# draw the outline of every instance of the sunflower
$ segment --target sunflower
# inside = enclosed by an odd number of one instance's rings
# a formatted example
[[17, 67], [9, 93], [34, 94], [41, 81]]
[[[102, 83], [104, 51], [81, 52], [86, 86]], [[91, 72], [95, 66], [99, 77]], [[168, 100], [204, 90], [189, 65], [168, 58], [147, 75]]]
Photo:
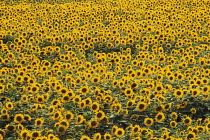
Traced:
[[186, 136], [186, 140], [192, 140], [196, 138], [196, 134], [193, 132], [189, 132]]
[[127, 97], [133, 95], [133, 90], [130, 88], [126, 88], [128, 89], [125, 89], [124, 93]]
[[62, 97], [61, 101], [65, 103], [70, 102], [70, 98], [71, 99], [68, 94], [63, 94]]
[[124, 136], [125, 132], [123, 128], [117, 128], [116, 133], [115, 131], [115, 135], [118, 137], [120, 137]]
[[194, 89], [190, 90], [190, 92], [191, 93], [193, 97], [198, 97], [196, 96], [200, 95], [200, 90], [198, 89]]
[[18, 123], [22, 123], [24, 120], [24, 115], [20, 114], [16, 114], [14, 118], [14, 122]]
[[180, 108], [185, 108], [188, 104], [188, 102], [186, 101], [180, 104]]
[[82, 93], [82, 95], [86, 95], [89, 91], [89, 90], [88, 86], [84, 86], [80, 88], [80, 93]]
[[144, 120], [144, 124], [147, 126], [149, 126], [153, 125], [154, 121], [152, 118], [145, 118]]
[[30, 133], [30, 131], [26, 129], [22, 130], [20, 133], [20, 137], [22, 138], [26, 138]]
[[85, 100], [82, 100], [80, 103], [80, 109], [84, 109], [86, 107], [86, 103]]
[[166, 111], [170, 110], [170, 109], [172, 105], [172, 103], [167, 103], [169, 104], [164, 105], [164, 111]]
[[173, 120], [177, 120], [178, 116], [179, 115], [175, 112], [173, 112], [170, 114], [170, 118]]
[[66, 87], [62, 87], [59, 91], [59, 95], [60, 94], [64, 95], [68, 93], [69, 91]]
[[12, 107], [14, 107], [12, 102], [7, 102], [6, 105], [7, 110], [10, 110], [14, 108]]
[[47, 135], [47, 138], [51, 140], [56, 139], [57, 140], [55, 135], [51, 133], [54, 131], [48, 130], [50, 131], [46, 133], [50, 133]]
[[86, 104], [86, 106], [90, 106], [92, 103], [92, 99], [89, 97], [84, 100]]
[[23, 125], [19, 123], [17, 126], [18, 130], [21, 131], [25, 129]]
[[134, 82], [129, 86], [133, 89], [134, 88], [136, 88], [138, 87], [138, 82], [136, 81]]
[[92, 83], [99, 83], [100, 81], [100, 77], [93, 77], [92, 79]]
[[90, 128], [94, 128], [98, 127], [99, 123], [97, 120], [93, 119], [91, 119], [88, 124], [89, 129]]
[[103, 137], [104, 137], [104, 140], [111, 140], [112, 138], [111, 134], [107, 133], [105, 133]]
[[[62, 89], [62, 85], [60, 84], [58, 84], [56, 83], [55, 87], [54, 87], [57, 93], [61, 94], [61, 91], [60, 90]], [[66, 89], [63, 89], [62, 93], [63, 92], [67, 92]]]
[[44, 103], [45, 102], [44, 97], [43, 95], [37, 95], [36, 100], [36, 102], [40, 103]]
[[93, 137], [93, 140], [101, 140], [101, 136], [102, 137], [100, 133], [95, 133]]
[[90, 106], [90, 110], [96, 112], [99, 110], [99, 106], [100, 106], [98, 102], [93, 102]]
[[132, 132], [133, 134], [137, 134], [140, 130], [141, 129], [139, 125], [136, 125], [132, 127]]
[[196, 113], [196, 109], [195, 108], [191, 108], [190, 111], [193, 115], [194, 114]]
[[60, 111], [56, 111], [58, 112], [55, 112], [52, 118], [54, 120], [60, 120], [62, 117], [62, 115]]
[[32, 138], [36, 138], [41, 136], [41, 131], [33, 130], [35, 131], [31, 132], [31, 136]]
[[112, 85], [112, 87], [117, 87], [118, 85], [118, 80], [113, 80]]
[[118, 129], [118, 126], [114, 125], [113, 127], [112, 125], [112, 131], [111, 129], [112, 134], [115, 134], [117, 129]]
[[177, 124], [177, 122], [175, 121], [170, 121], [170, 127], [172, 128], [176, 128]]
[[28, 96], [26, 95], [22, 95], [21, 97], [21, 101], [24, 102], [26, 102], [27, 104], [28, 100]]
[[53, 106], [51, 106], [47, 109], [49, 110], [48, 114], [53, 114], [55, 110], [55, 107]]
[[15, 130], [16, 129], [15, 125], [11, 125], [10, 124], [6, 125], [5, 129], [8, 131], [10, 131], [10, 132]]
[[38, 127], [42, 126], [44, 122], [44, 118], [42, 116], [41, 118], [37, 118], [35, 121], [35, 126]]
[[159, 83], [156, 87], [155, 91], [157, 91], [159, 93], [163, 91], [163, 86], [160, 84]]
[[174, 92], [174, 96], [180, 98], [183, 96], [183, 91], [181, 90], [175, 90]]
[[165, 106], [161, 105], [157, 107], [156, 107], [154, 111], [155, 112], [159, 112], [163, 111], [164, 107]]
[[8, 114], [3, 114], [5, 115], [0, 115], [0, 120], [5, 121], [5, 120], [9, 120], [10, 119], [10, 115]]
[[138, 60], [132, 60], [132, 65], [134, 66], [138, 66]]
[[[198, 134], [200, 134], [204, 133], [205, 129], [205, 127], [203, 126], [196, 126], [197, 130], [198, 130]], [[207, 131], [208, 131], [208, 130], [207, 129]]]
[[73, 99], [74, 95], [75, 97], [75, 92], [74, 94], [73, 90], [71, 90], [67, 93], [70, 99]]
[[59, 125], [57, 129], [57, 132], [60, 134], [64, 134], [65, 133], [67, 128], [65, 128], [67, 127], [63, 125]]
[[111, 112], [113, 112], [119, 114], [122, 110], [122, 104], [120, 103], [114, 103], [115, 101], [112, 102], [115, 104], [112, 104], [111, 108]]
[[19, 75], [18, 77], [17, 75], [16, 82], [21, 83], [23, 82], [23, 76]]
[[177, 75], [177, 80], [180, 81], [182, 81], [184, 79], [184, 75], [180, 73]]
[[184, 118], [183, 121], [184, 125], [190, 125], [192, 122], [191, 118], [188, 116]]
[[79, 139], [82, 140], [91, 140], [90, 137], [84, 135]]
[[68, 111], [66, 113], [65, 111], [64, 118], [68, 121], [69, 121], [73, 119], [74, 118], [74, 114], [72, 112]]
[[155, 120], [158, 122], [162, 122], [165, 118], [165, 117], [164, 113], [160, 112], [159, 111], [157, 115], [156, 113]]
[[127, 106], [127, 108], [131, 108], [135, 103], [135, 101], [134, 100], [130, 100], [128, 101], [127, 102], [126, 108]]
[[31, 92], [33, 93], [37, 93], [39, 91], [39, 87], [35, 84], [34, 83], [31, 87]]
[[86, 121], [83, 115], [78, 115], [76, 119], [76, 124], [81, 124]]
[[141, 112], [145, 110], [147, 108], [147, 104], [143, 102], [139, 103], [138, 103], [136, 107], [136, 111], [137, 110]]
[[202, 90], [203, 93], [208, 93], [210, 90], [210, 86], [207, 86], [207, 85], [203, 87]]
[[24, 115], [24, 121], [31, 121], [31, 116], [29, 115]]
[[81, 102], [81, 97], [79, 95], [75, 95], [77, 96], [74, 96], [73, 100], [76, 104], [77, 103]]
[[4, 115], [8, 114], [8, 112], [7, 108], [2, 108], [1, 110], [1, 114]]
[[175, 77], [174, 75], [173, 75], [169, 75], [168, 77], [168, 81], [172, 83], [173, 81], [174, 83]]
[[102, 111], [98, 111], [97, 113], [96, 111], [95, 118], [100, 121], [101, 120], [105, 117], [105, 113]]

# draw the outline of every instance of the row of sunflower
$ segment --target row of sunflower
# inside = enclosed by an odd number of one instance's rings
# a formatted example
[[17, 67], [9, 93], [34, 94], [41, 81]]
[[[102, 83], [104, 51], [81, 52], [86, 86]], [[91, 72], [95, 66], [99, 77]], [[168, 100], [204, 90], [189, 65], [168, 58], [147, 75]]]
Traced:
[[0, 4], [0, 108], [0, 139], [21, 139], [44, 140], [64, 139], [87, 140], [132, 139], [136, 140], [147, 139], [206, 139], [210, 137], [209, 101], [210, 85], [210, 56], [209, 52], [210, 34], [210, 13], [209, 8], [210, 2], [206, 0], [181, 1], [145, 0], [83, 0], [79, 1], [57, 0], [2, 0]]

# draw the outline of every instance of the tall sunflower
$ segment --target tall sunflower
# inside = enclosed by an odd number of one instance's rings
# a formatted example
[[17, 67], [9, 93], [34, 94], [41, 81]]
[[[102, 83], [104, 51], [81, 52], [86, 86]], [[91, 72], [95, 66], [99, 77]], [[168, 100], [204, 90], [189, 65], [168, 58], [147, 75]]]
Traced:
[[125, 132], [123, 128], [117, 128], [116, 133], [115, 131], [115, 135], [118, 137], [120, 137], [124, 136]]
[[165, 118], [165, 117], [164, 113], [160, 112], [159, 111], [157, 115], [156, 113], [155, 120], [158, 122], [162, 122]]

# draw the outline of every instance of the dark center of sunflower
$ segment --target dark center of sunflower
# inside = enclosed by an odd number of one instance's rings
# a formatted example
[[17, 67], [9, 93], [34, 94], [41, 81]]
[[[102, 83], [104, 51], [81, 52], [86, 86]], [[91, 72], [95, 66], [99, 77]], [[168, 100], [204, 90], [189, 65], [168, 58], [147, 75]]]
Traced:
[[85, 88], [83, 88], [82, 91], [84, 93], [88, 90]]
[[78, 119], [78, 122], [82, 121], [81, 120], [80, 116]]
[[162, 118], [162, 115], [158, 115], [157, 118], [159, 120], [163, 119]]
[[96, 78], [95, 77], [94, 82], [97, 82], [99, 80]]
[[70, 119], [71, 117], [71, 115], [70, 114], [66, 114], [66, 119]]
[[185, 119], [185, 123], [189, 123], [190, 122], [189, 119]]
[[146, 122], [147, 124], [151, 124], [152, 121], [151, 120], [147, 120]]
[[65, 95], [64, 100], [68, 100], [69, 98], [70, 97], [66, 96]]
[[57, 112], [55, 115], [55, 117], [56, 119], [59, 115]]
[[134, 127], [134, 132], [137, 132], [138, 130], [137, 126], [135, 129]]
[[100, 118], [102, 117], [102, 113], [97, 113], [97, 117]]
[[140, 104], [139, 107], [139, 109], [142, 109], [146, 106], [144, 104]]
[[96, 126], [97, 122], [96, 124], [96, 121], [92, 121], [91, 124], [91, 126]]
[[175, 122], [172, 122], [171, 125], [174, 126], [175, 126]]
[[62, 133], [63, 132], [65, 131], [64, 127], [60, 126], [62, 127], [59, 127], [58, 132]]
[[38, 137], [40, 135], [36, 132], [35, 132], [31, 135], [34, 137]]
[[67, 92], [65, 91], [67, 90], [63, 89], [60, 91], [64, 94]]
[[161, 89], [161, 87], [157, 87], [157, 90], [160, 91]]
[[94, 104], [92, 107], [93, 110], [97, 109], [97, 105]]
[[22, 135], [22, 137], [26, 137], [27, 135], [27, 133], [25, 131]]
[[55, 105], [59, 102], [57, 101], [55, 101], [54, 100], [53, 105]]
[[14, 126], [8, 126], [8, 130], [11, 131], [15, 130], [14, 129]]
[[156, 109], [156, 111], [161, 111], [162, 109], [161, 105], [160, 107], [159, 105]]
[[118, 135], [122, 135], [122, 131], [118, 131], [118, 133], [117, 131]]
[[177, 95], [181, 95], [181, 92], [179, 91], [177, 91]]
[[132, 102], [128, 102], [128, 106], [131, 106], [132, 104]]
[[37, 89], [38, 88], [34, 87], [33, 86], [32, 91], [36, 91]]
[[195, 138], [194, 137], [194, 135], [192, 134], [188, 134], [187, 139]]
[[19, 121], [23, 120], [22, 119], [22, 117], [21, 116], [17, 116], [16, 120]]
[[43, 100], [40, 96], [38, 99], [39, 102], [42, 102]]

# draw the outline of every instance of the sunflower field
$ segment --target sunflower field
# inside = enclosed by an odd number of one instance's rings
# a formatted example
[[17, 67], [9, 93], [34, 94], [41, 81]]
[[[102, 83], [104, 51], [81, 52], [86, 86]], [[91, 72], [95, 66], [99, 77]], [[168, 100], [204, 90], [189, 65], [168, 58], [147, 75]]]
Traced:
[[206, 140], [210, 139], [210, 0], [0, 0], [0, 140]]

